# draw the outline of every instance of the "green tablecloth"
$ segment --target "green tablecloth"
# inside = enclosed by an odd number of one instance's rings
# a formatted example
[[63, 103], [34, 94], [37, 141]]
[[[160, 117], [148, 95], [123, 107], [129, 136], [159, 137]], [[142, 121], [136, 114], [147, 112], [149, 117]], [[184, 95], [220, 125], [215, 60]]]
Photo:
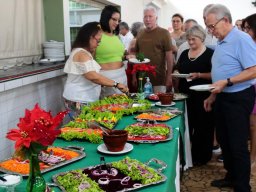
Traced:
[[[176, 163], [178, 155], [178, 146], [179, 130], [184, 133], [184, 126], [183, 115], [180, 115], [167, 122], [168, 125], [172, 126], [174, 131], [173, 138], [171, 141], [153, 144], [141, 144], [133, 143], [134, 149], [130, 152], [126, 154], [120, 155], [108, 155], [97, 152], [97, 148], [98, 144], [93, 144], [86, 141], [73, 141], [69, 142], [59, 139], [55, 141], [54, 145], [63, 147], [71, 145], [76, 146], [80, 146], [85, 148], [86, 157], [80, 160], [73, 163], [49, 172], [42, 174], [47, 182], [52, 182], [51, 177], [56, 174], [61, 172], [90, 166], [100, 164], [100, 157], [104, 155], [106, 162], [110, 162], [115, 161], [122, 159], [126, 156], [140, 160], [142, 162], [146, 162], [152, 158], [156, 158], [165, 162], [168, 166], [162, 173], [167, 176], [167, 181], [163, 183], [155, 185], [140, 189], [139, 191], [144, 192], [175, 192]], [[115, 129], [123, 129], [128, 125], [135, 122], [133, 116], [126, 116], [121, 119], [118, 123]], [[15, 191], [20, 192], [25, 192], [26, 186], [26, 179], [24, 179], [22, 183], [18, 186], [17, 186]], [[184, 102], [176, 102], [176, 107], [182, 110], [184, 109]], [[57, 188], [53, 188], [54, 191], [61, 191]]]

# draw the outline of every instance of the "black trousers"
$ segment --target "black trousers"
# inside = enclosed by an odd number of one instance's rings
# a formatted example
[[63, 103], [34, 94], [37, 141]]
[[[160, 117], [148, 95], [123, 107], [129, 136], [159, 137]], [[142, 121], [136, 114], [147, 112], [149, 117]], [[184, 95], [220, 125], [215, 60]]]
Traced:
[[190, 131], [190, 136], [192, 144], [192, 150], [191, 148], [193, 162], [195, 165], [198, 164], [205, 164], [212, 159], [212, 155], [213, 138], [214, 132], [214, 117], [212, 112], [206, 112], [204, 109], [203, 104], [204, 100], [211, 94], [208, 92], [201, 92], [191, 91], [187, 100], [188, 118], [189, 127]]
[[224, 162], [224, 167], [227, 171], [226, 178], [234, 183], [234, 192], [250, 192], [251, 188], [249, 183], [250, 179], [250, 157], [248, 147], [248, 141], [250, 122], [249, 118], [254, 105], [255, 97], [255, 91], [253, 86], [242, 91], [237, 92], [233, 93], [221, 93], [217, 95], [215, 103], [216, 131], [217, 139], [221, 146], [223, 154]]

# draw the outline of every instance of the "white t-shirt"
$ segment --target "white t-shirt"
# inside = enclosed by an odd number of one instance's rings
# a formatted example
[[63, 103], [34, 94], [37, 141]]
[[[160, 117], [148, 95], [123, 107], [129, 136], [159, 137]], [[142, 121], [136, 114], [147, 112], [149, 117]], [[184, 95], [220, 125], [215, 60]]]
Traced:
[[[84, 49], [80, 48], [75, 48], [71, 53], [69, 58], [66, 63], [64, 68], [64, 72], [68, 74], [64, 89], [63, 96], [66, 99], [71, 101], [84, 103], [89, 102], [93, 102], [100, 99], [99, 98], [101, 89], [100, 85], [96, 84], [89, 80], [85, 78], [84, 74], [91, 71], [96, 71], [98, 74], [101, 68], [99, 64], [95, 61], [90, 53]], [[90, 60], [86, 62], [74, 62], [73, 59], [74, 55], [80, 51], [83, 51], [91, 57], [91, 60]]]
[[128, 50], [129, 46], [131, 41], [134, 37], [130, 31], [124, 36], [120, 34], [120, 38], [125, 47], [125, 50]]

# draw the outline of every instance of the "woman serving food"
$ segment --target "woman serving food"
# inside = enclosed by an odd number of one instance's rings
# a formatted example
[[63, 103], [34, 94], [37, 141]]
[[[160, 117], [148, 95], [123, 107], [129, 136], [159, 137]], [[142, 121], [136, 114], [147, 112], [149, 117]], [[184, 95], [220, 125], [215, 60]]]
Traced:
[[102, 33], [101, 28], [98, 22], [92, 22], [84, 25], [80, 30], [72, 46], [72, 51], [66, 63], [64, 68], [64, 72], [67, 73], [67, 78], [64, 89], [63, 95], [65, 103], [65, 107], [71, 112], [69, 114], [71, 118], [78, 115], [82, 106], [95, 101], [99, 99], [100, 94], [101, 90], [101, 86], [111, 87], [120, 91], [121, 92], [127, 92], [128, 90], [127, 86], [112, 79], [106, 77], [99, 73], [101, 66], [93, 59], [92, 55], [99, 44], [101, 40]]

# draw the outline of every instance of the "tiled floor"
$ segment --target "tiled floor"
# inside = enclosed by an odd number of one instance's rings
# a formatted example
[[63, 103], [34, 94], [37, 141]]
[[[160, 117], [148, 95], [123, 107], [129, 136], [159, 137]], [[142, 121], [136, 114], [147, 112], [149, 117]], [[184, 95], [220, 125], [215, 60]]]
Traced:
[[[218, 162], [216, 159], [216, 155], [214, 155], [212, 159], [208, 164], [203, 166], [190, 168], [190, 169], [184, 172], [183, 178], [181, 182], [181, 192], [230, 192], [234, 191], [230, 188], [223, 188], [221, 189], [213, 187], [212, 188], [210, 184], [212, 180], [219, 179], [223, 178], [225, 174], [225, 170], [223, 168], [223, 163]], [[256, 174], [251, 176], [251, 182], [252, 192], [256, 192]], [[254, 172], [256, 173], [256, 169]]]

